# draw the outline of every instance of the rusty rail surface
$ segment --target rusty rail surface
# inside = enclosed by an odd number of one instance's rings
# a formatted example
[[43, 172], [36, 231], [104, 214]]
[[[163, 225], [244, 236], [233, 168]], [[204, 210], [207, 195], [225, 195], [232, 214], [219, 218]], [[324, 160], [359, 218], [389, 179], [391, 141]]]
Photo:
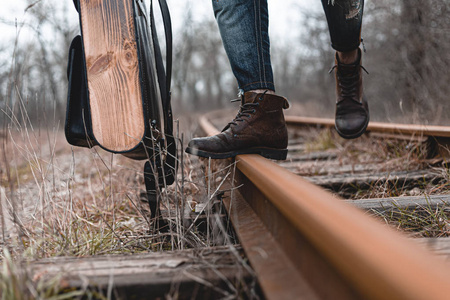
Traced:
[[[367, 131], [371, 132], [392, 133], [396, 134], [419, 135], [429, 136], [450, 138], [450, 126], [422, 125], [407, 124], [391, 123], [369, 122], [367, 129]], [[290, 125], [313, 125], [327, 127], [334, 127], [335, 123], [334, 119], [322, 118], [307, 117], [291, 116], [286, 116], [286, 122]]]
[[[233, 191], [231, 197], [224, 201], [241, 243], [257, 275], [265, 295], [269, 299], [448, 299], [450, 292], [450, 267], [447, 263], [402, 235], [320, 188], [291, 173], [274, 163], [257, 155], [241, 155], [236, 157], [237, 171], [234, 185], [242, 187]], [[200, 121], [200, 125], [209, 136], [218, 132], [204, 116]]]

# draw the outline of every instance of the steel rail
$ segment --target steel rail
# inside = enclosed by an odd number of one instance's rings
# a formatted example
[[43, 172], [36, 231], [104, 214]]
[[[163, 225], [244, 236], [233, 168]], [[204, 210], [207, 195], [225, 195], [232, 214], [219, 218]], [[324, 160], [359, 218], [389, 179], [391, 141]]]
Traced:
[[[241, 243], [255, 270], [267, 299], [296, 298], [313, 299], [448, 299], [450, 294], [450, 267], [447, 263], [384, 224], [366, 215], [358, 209], [268, 160], [256, 155], [238, 155], [236, 159], [237, 170], [235, 186], [242, 186], [231, 200], [225, 202]], [[252, 231], [256, 228], [240, 210], [246, 206], [250, 207], [253, 214], [258, 216], [259, 221], [270, 234], [259, 237], [252, 236]], [[285, 270], [275, 263], [278, 259], [263, 251], [272, 247], [263, 245], [268, 240], [275, 240], [284, 253], [283, 260], [288, 260]], [[217, 131], [211, 124], [206, 117], [201, 117], [200, 124], [208, 135], [216, 135]], [[287, 278], [296, 278], [298, 286], [294, 285]], [[278, 279], [272, 272], [279, 272]], [[289, 294], [285, 289], [296, 291]], [[275, 265], [275, 269], [270, 270], [270, 266]], [[246, 237], [252, 240], [247, 242]]]
[[[422, 125], [409, 124], [389, 123], [373, 122], [369, 122], [367, 129], [367, 131], [372, 132], [392, 133], [396, 134], [419, 135], [450, 138], [450, 126]], [[322, 118], [307, 117], [291, 116], [286, 116], [286, 122], [290, 125], [313, 125], [327, 127], [334, 127], [335, 123], [334, 119]]]

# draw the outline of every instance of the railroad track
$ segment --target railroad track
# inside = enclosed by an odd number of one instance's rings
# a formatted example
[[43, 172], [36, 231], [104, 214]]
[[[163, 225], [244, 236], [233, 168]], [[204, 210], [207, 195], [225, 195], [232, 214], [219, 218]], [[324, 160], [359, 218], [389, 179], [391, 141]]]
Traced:
[[[445, 145], [450, 130], [445, 127], [418, 128], [370, 124], [369, 131], [372, 138], [363, 137], [357, 140], [369, 150], [393, 142], [389, 147], [412, 152], [421, 160], [405, 167], [400, 159], [395, 169], [389, 168], [397, 161], [391, 157], [387, 163], [383, 157], [375, 159], [343, 154], [356, 152], [351, 143], [339, 142], [335, 148], [329, 148], [329, 135], [333, 133], [325, 128], [334, 126], [331, 120], [288, 117], [290, 137], [288, 160], [275, 163], [256, 155], [241, 155], [227, 165], [227, 172], [235, 166], [234, 172], [228, 173], [228, 181], [221, 181], [215, 192], [208, 193], [221, 200], [239, 241], [239, 245], [158, 253], [84, 258], [57, 258], [38, 261], [30, 266], [29, 271], [36, 278], [65, 273], [63, 282], [66, 288], [92, 286], [125, 299], [129, 297], [166, 297], [168, 293], [183, 299], [192, 297], [215, 298], [241, 295], [238, 288], [229, 286], [253, 285], [255, 274], [262, 292], [260, 296], [271, 299], [447, 299], [450, 294], [450, 271], [448, 264], [426, 248], [433, 248], [450, 257], [449, 251], [441, 248], [449, 247], [450, 243], [443, 244], [437, 239], [411, 239], [369, 216], [370, 211], [380, 212], [421, 207], [439, 208], [445, 206], [450, 197], [440, 194], [424, 197], [396, 190], [399, 185], [410, 191], [424, 187], [424, 181], [432, 186], [443, 185], [449, 176], [441, 171], [448, 168], [445, 156], [449, 154]], [[218, 117], [224, 114], [213, 114], [200, 118], [200, 128], [209, 135], [215, 134], [225, 120]], [[362, 197], [361, 190], [371, 191], [380, 187], [393, 189], [383, 200], [369, 193]], [[207, 161], [206, 181], [217, 183], [211, 174], [214, 161]], [[197, 215], [198, 223], [215, 224], [214, 216]], [[244, 294], [244, 298], [253, 298], [253, 294]], [[253, 270], [246, 267], [247, 258]], [[243, 260], [243, 264], [236, 264], [236, 259]], [[361, 197], [370, 199], [359, 201]], [[397, 147], [395, 141], [401, 141]], [[398, 151], [390, 149], [389, 153]]]
[[[234, 185], [239, 187], [230, 197], [223, 199], [241, 243], [257, 275], [265, 296], [269, 299], [417, 299], [448, 299], [450, 292], [450, 271], [449, 266], [402, 235], [384, 226], [360, 210], [340, 199], [311, 182], [321, 183], [311, 175], [309, 181], [268, 160], [256, 155], [241, 155], [236, 157], [237, 170]], [[434, 147], [443, 145], [435, 142], [449, 138], [450, 128], [434, 126], [422, 127], [408, 125], [404, 126], [373, 123], [369, 125], [369, 132], [396, 134], [392, 138], [405, 138], [422, 142], [434, 141]], [[334, 126], [331, 120], [300, 118], [287, 118], [288, 125], [303, 126]], [[210, 136], [218, 132], [206, 116], [200, 119], [201, 128]], [[300, 159], [291, 153], [287, 163], [280, 163], [286, 167]], [[329, 156], [323, 154], [323, 158], [329, 163]], [[345, 184], [339, 181], [336, 185], [341, 187]], [[434, 155], [436, 149], [427, 149]], [[334, 186], [323, 183], [330, 189]], [[404, 182], [409, 175], [406, 171]]]

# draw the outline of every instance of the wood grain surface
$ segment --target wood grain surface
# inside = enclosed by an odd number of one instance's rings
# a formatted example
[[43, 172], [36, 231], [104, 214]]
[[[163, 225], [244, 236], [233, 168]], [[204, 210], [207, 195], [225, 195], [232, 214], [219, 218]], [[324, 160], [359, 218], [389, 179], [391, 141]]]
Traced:
[[140, 142], [144, 135], [145, 127], [139, 76], [138, 56], [133, 15], [133, 0], [81, 0], [81, 19], [85, 53], [92, 124], [94, 136], [103, 147], [113, 151], [124, 151], [132, 149]]
[[246, 265], [241, 264], [243, 252], [239, 246], [235, 247], [218, 247], [200, 248], [175, 251], [154, 252], [129, 255], [106, 255], [86, 257], [56, 257], [27, 262], [26, 271], [36, 283], [42, 280], [61, 280], [58, 287], [100, 291], [105, 295], [110, 288], [114, 291], [114, 299], [168, 299], [173, 294], [176, 299], [219, 299], [234, 292], [229, 288], [235, 284], [246, 285], [252, 281], [253, 277]]

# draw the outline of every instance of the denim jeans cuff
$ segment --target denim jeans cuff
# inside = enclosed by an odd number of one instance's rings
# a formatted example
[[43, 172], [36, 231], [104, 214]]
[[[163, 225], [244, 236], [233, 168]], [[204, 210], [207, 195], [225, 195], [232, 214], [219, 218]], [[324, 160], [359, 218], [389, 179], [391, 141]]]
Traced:
[[246, 92], [253, 90], [262, 89], [266, 89], [270, 90], [275, 91], [275, 88], [274, 83], [270, 82], [254, 82], [241, 87], [239, 88]]

